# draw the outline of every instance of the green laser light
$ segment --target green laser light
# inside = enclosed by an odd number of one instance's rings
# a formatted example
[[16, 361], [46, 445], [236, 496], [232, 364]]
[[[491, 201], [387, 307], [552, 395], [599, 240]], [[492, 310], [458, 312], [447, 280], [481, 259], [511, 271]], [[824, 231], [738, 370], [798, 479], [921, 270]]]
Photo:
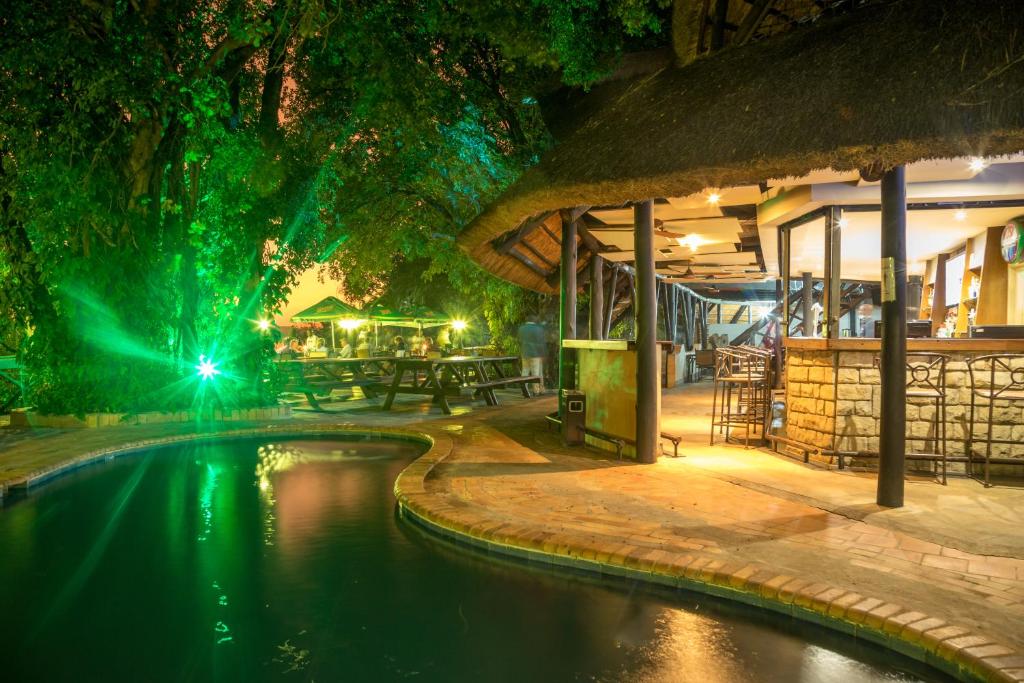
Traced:
[[216, 363], [209, 359], [206, 359], [204, 355], [200, 355], [199, 360], [199, 364], [195, 366], [198, 375], [205, 381], [222, 372], [216, 368]]
[[258, 329], [261, 331], [268, 331], [270, 327], [270, 321], [265, 319], [260, 319], [257, 323]]

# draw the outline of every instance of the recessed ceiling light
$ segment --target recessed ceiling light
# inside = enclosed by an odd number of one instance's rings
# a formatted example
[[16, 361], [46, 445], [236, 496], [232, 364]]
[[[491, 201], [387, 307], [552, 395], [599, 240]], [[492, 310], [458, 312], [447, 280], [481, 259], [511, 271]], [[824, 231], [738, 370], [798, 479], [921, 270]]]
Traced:
[[967, 213], [964, 209], [960, 209], [955, 212], [954, 216], [955, 220], [960, 221], [965, 221], [967, 217]]
[[985, 169], [988, 165], [986, 161], [981, 158], [975, 157], [970, 161], [969, 168], [972, 172], [977, 173]]

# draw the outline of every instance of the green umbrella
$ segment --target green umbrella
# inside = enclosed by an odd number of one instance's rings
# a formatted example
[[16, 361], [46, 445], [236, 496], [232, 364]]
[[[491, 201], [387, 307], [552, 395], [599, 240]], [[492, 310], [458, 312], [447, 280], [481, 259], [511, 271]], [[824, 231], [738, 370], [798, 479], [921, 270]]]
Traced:
[[450, 319], [444, 315], [424, 306], [413, 306], [402, 309], [387, 306], [378, 302], [371, 305], [363, 310], [364, 317], [371, 321], [388, 326], [417, 328], [442, 326], [449, 323]]
[[358, 309], [345, 303], [333, 296], [329, 296], [316, 304], [291, 317], [293, 321], [304, 322], [330, 322], [331, 336], [331, 347], [335, 349], [335, 342], [334, 321], [346, 318], [359, 318], [363, 315]]
[[360, 318], [364, 315], [356, 308], [345, 303], [333, 296], [329, 296], [316, 304], [292, 316], [292, 320], [303, 322], [320, 322], [333, 321], [345, 318]]

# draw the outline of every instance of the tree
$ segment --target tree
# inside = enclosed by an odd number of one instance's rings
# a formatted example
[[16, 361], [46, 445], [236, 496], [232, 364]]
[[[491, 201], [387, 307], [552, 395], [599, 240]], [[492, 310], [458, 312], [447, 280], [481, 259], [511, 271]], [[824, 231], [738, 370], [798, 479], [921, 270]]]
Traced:
[[[281, 306], [297, 273], [316, 262], [342, 273], [353, 295], [380, 294], [402, 265], [422, 263], [423, 278], [447, 278], [461, 296], [486, 291], [499, 299], [488, 315], [499, 327], [524, 299], [516, 290], [485, 275], [458, 253], [452, 240], [465, 223], [530, 164], [548, 143], [536, 96], [553, 83], [588, 83], [609, 67], [623, 47], [659, 29], [663, 3], [634, 0], [447, 2], [440, 0], [324, 2], [320, 0], [232, 0], [214, 4], [185, 0], [58, 0], [44, 13], [30, 0], [9, 0], [0, 16], [0, 274], [0, 301], [8, 311], [3, 323], [15, 330], [29, 377], [28, 399], [43, 412], [130, 411], [187, 406], [209, 398], [226, 405], [252, 405], [272, 399], [267, 374], [271, 340], [254, 332], [254, 321]], [[192, 371], [200, 356], [219, 362], [223, 380], [206, 386]]]

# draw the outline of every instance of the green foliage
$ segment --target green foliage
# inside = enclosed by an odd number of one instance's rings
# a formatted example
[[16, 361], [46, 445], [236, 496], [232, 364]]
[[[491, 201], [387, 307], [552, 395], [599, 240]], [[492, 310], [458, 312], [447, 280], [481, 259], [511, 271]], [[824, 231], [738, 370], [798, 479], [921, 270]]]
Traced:
[[[661, 31], [665, 0], [503, 0], [498, 2], [429, 0], [290, 0], [207, 3], [185, 0], [156, 3], [54, 1], [43, 11], [32, 0], [8, 0], [0, 23], [0, 336], [18, 347], [29, 375], [28, 400], [43, 412], [129, 411], [183, 408], [210, 402], [243, 407], [272, 401], [271, 339], [254, 332], [254, 321], [279, 309], [299, 273], [318, 262], [342, 277], [355, 298], [381, 294], [459, 310], [485, 318], [497, 342], [512, 349], [515, 325], [542, 304], [539, 298], [486, 275], [457, 250], [453, 240], [463, 226], [537, 158], [550, 142], [536, 103], [538, 95], [558, 82], [585, 85], [609, 70], [622, 50]], [[194, 375], [199, 354], [217, 359], [224, 374], [203, 384]]]

